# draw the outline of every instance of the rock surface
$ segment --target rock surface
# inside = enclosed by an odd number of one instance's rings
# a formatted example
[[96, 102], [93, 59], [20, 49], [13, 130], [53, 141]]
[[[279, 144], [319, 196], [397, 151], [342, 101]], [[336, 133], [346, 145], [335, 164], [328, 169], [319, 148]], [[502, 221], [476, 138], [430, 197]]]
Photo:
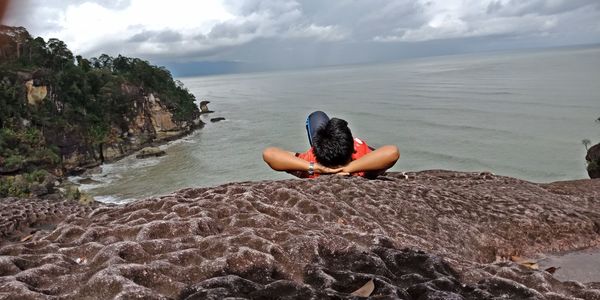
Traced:
[[538, 254], [600, 246], [600, 179], [539, 184], [483, 173], [466, 173], [443, 171], [426, 171], [406, 174], [391, 173], [376, 180], [330, 176], [311, 180], [293, 180], [235, 183], [208, 188], [187, 189], [165, 196], [138, 201], [121, 206], [100, 205], [84, 206], [63, 202], [6, 199], [0, 200], [2, 219], [12, 220], [0, 227], [0, 299], [113, 299], [219, 299], [230, 297], [257, 299], [357, 299], [350, 294], [372, 279], [376, 287], [370, 296], [385, 299], [600, 299], [600, 283], [559, 282], [548, 272], [535, 270], [510, 262], [494, 262], [498, 256], [516, 255], [534, 257]]

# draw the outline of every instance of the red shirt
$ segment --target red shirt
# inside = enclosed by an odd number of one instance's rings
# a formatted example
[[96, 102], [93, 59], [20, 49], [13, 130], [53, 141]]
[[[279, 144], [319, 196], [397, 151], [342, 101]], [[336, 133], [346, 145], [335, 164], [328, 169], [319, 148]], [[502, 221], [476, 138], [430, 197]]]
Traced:
[[[369, 147], [365, 142], [358, 138], [354, 138], [354, 152], [352, 155], [352, 161], [356, 160], [368, 153], [372, 151]], [[298, 157], [303, 159], [309, 162], [317, 163], [317, 159], [313, 151], [313, 146], [310, 149], [303, 153], [296, 154]], [[319, 174], [315, 173], [309, 176], [307, 172], [301, 172], [301, 178], [315, 178], [319, 176]], [[364, 176], [366, 172], [357, 172], [350, 175], [357, 176]]]

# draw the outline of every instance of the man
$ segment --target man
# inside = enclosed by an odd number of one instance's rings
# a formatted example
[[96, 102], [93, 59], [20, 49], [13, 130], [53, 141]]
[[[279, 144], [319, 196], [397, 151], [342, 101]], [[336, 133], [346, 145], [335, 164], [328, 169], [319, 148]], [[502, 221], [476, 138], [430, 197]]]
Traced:
[[287, 172], [301, 178], [314, 178], [322, 174], [329, 174], [363, 176], [369, 178], [374, 178], [381, 174], [394, 165], [401, 155], [396, 145], [388, 145], [375, 149], [370, 148], [364, 141], [353, 137], [346, 121], [336, 118], [329, 119], [327, 115], [319, 110], [309, 115], [306, 126], [311, 148], [303, 153], [296, 153], [273, 147], [269, 147], [263, 151], [263, 160], [274, 170]]

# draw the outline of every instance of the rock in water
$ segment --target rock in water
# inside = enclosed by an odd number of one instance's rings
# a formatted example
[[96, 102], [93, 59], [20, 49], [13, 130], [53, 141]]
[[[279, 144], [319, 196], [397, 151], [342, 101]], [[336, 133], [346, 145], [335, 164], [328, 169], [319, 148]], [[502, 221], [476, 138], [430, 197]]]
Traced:
[[588, 163], [587, 170], [590, 177], [591, 178], [600, 178], [600, 143], [595, 145], [590, 148], [589, 149], [586, 156], [586, 160]]
[[497, 256], [521, 255], [530, 258], [536, 254], [600, 246], [600, 214], [600, 180], [590, 180], [537, 184], [487, 173], [467, 173], [444, 171], [427, 171], [407, 174], [391, 173], [374, 180], [355, 177], [322, 176], [314, 180], [289, 180], [234, 183], [208, 188], [185, 189], [171, 194], [118, 206], [94, 203], [82, 207], [73, 202], [52, 202], [36, 199], [24, 200], [0, 199], [0, 298], [37, 299], [41, 298], [80, 299], [146, 298], [151, 299], [219, 299], [230, 297], [245, 299], [357, 299], [352, 294], [373, 279], [372, 297], [402, 299], [600, 299], [600, 283], [559, 282], [548, 272], [532, 269], [510, 261], [495, 261]]
[[200, 103], [200, 107], [201, 113], [210, 113], [215, 112], [210, 110], [209, 110], [207, 106], [210, 102], [211, 101], [201, 101]]
[[218, 117], [216, 118], [211, 118], [210, 121], [214, 123], [217, 122], [224, 120], [226, 119], [223, 117]]
[[156, 147], [147, 147], [141, 150], [140, 150], [136, 156], [136, 158], [140, 158], [141, 159], [151, 157], [159, 157], [167, 154], [166, 153], [166, 152]]

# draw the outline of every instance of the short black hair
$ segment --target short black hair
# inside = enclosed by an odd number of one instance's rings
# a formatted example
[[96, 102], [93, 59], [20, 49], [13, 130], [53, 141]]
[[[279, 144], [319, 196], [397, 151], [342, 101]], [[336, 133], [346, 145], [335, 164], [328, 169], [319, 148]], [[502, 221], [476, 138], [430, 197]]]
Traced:
[[354, 152], [354, 143], [352, 134], [347, 122], [345, 120], [337, 118], [331, 118], [326, 124], [318, 129], [314, 138], [313, 150], [318, 162], [324, 166], [329, 167], [336, 167], [346, 165], [351, 159], [352, 155]]

